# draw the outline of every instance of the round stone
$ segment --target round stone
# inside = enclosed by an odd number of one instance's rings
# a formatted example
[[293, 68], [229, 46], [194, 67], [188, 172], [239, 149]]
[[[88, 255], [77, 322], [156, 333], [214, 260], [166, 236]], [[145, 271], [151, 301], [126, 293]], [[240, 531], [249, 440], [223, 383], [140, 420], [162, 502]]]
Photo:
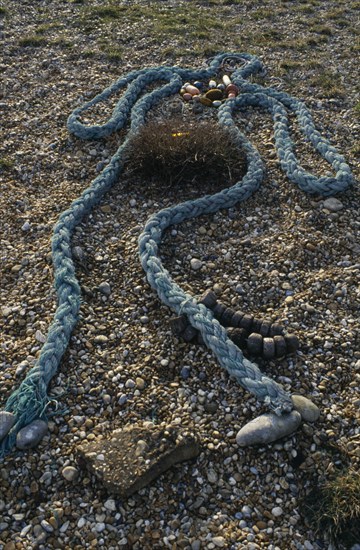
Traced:
[[285, 356], [286, 354], [287, 349], [285, 340], [283, 336], [279, 335], [275, 335], [273, 338], [275, 346], [275, 356], [278, 358]]
[[192, 269], [196, 271], [202, 268], [202, 264], [203, 266], [202, 261], [196, 258], [192, 258], [190, 262], [190, 265]]
[[200, 91], [197, 87], [190, 84], [185, 88], [186, 92], [186, 93], [190, 93], [192, 96], [201, 94], [200, 93]]
[[270, 443], [288, 435], [295, 431], [299, 427], [302, 418], [299, 412], [294, 410], [289, 413], [279, 416], [274, 413], [268, 413], [261, 415], [248, 423], [240, 429], [236, 437], [236, 441], [239, 446], [244, 447], [255, 445], [262, 445]]
[[299, 346], [299, 340], [297, 336], [293, 334], [289, 334], [285, 335], [285, 340], [287, 348], [287, 352], [289, 353], [293, 353], [296, 352]]
[[277, 506], [273, 508], [271, 512], [274, 517], [278, 517], [282, 515], [283, 513], [283, 509], [279, 506]]
[[0, 441], [5, 437], [14, 425], [16, 422], [16, 417], [10, 412], [4, 411], [0, 411]]
[[223, 92], [217, 88], [213, 88], [215, 89], [211, 89], [205, 94], [206, 98], [210, 99], [212, 102], [216, 100], [221, 100], [223, 97]]
[[111, 294], [111, 288], [109, 283], [105, 281], [99, 284], [99, 288], [98, 286], [100, 292], [105, 295], [108, 296]]
[[257, 356], [261, 355], [261, 354], [263, 350], [263, 337], [259, 334], [255, 333], [251, 333], [247, 340], [247, 346], [248, 352], [252, 355]]
[[299, 412], [303, 420], [307, 422], [313, 422], [317, 421], [320, 415], [320, 410], [312, 401], [305, 397], [301, 395], [292, 395], [291, 397], [293, 404], [295, 410]]
[[267, 337], [266, 336], [263, 340], [263, 355], [264, 359], [270, 359], [274, 357], [275, 355], [275, 344], [273, 338]]
[[192, 96], [193, 98], [192, 94], [191, 94], [187, 92], [185, 92], [182, 97], [184, 97], [182, 98], [186, 101], [188, 101], [192, 100]]
[[205, 96], [200, 96], [200, 103], [206, 106], [210, 106], [212, 105], [212, 101]]
[[26, 450], [35, 447], [41, 440], [46, 434], [48, 430], [48, 426], [46, 422], [42, 420], [38, 419], [26, 426], [19, 431], [17, 435], [16, 442], [16, 446], [21, 450]]
[[78, 478], [79, 474], [79, 472], [75, 467], [71, 466], [65, 466], [62, 471], [62, 475], [66, 480], [70, 482], [74, 481]]
[[330, 197], [325, 200], [323, 204], [323, 208], [332, 212], [336, 212], [344, 208], [344, 206], [342, 202], [338, 199], [334, 197]]

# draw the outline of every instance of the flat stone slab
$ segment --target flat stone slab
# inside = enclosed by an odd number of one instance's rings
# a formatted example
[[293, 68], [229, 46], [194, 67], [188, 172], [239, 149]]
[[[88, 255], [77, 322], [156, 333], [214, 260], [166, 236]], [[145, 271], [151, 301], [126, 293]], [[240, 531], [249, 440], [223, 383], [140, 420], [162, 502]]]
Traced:
[[115, 430], [108, 439], [99, 439], [79, 445], [77, 449], [79, 463], [87, 468], [89, 472], [95, 476], [99, 482], [108, 492], [124, 497], [128, 497], [146, 486], [163, 473], [177, 463], [195, 458], [200, 452], [200, 445], [198, 437], [192, 432], [177, 425], [168, 425], [164, 423], [157, 425], [150, 422], [145, 422], [126, 426], [122, 429]]

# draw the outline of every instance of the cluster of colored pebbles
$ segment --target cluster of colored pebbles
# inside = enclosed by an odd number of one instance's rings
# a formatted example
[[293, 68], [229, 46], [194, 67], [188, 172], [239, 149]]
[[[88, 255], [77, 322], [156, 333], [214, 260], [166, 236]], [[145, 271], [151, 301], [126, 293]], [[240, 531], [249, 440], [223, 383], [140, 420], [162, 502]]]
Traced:
[[196, 81], [192, 84], [188, 82], [184, 84], [180, 91], [180, 94], [185, 102], [189, 102], [191, 101], [200, 103], [206, 106], [213, 107], [219, 107], [223, 101], [234, 98], [238, 95], [239, 91], [238, 87], [232, 83], [230, 77], [227, 75], [223, 75], [221, 83], [218, 83], [214, 80], [210, 80], [208, 84], [198, 81]]
[[[277, 323], [273, 323], [269, 320], [257, 319], [253, 315], [244, 313], [243, 311], [236, 311], [219, 302], [214, 292], [208, 290], [198, 301], [213, 311], [214, 316], [227, 330], [229, 338], [242, 350], [253, 356], [262, 357], [266, 359], [279, 358], [295, 352], [299, 346], [299, 341], [296, 335], [287, 333], [285, 327]], [[201, 334], [188, 321], [187, 317], [183, 315], [172, 319], [171, 326], [174, 334], [187, 342], [191, 342], [203, 344], [203, 340]]]

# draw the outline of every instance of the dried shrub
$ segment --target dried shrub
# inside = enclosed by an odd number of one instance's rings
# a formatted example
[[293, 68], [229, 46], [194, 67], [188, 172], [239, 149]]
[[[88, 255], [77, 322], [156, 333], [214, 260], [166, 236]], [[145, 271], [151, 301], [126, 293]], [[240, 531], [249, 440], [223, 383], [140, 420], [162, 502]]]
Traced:
[[139, 176], [148, 183], [154, 183], [158, 186], [176, 189], [180, 186], [202, 187], [202, 192], [211, 192], [217, 187], [228, 187], [242, 178], [246, 171], [246, 160], [242, 151], [233, 143], [228, 132], [213, 122], [204, 122], [190, 126], [181, 120], [173, 120], [169, 121], [147, 123], [132, 140], [128, 155], [128, 170], [134, 175]]
[[360, 473], [351, 468], [340, 472], [332, 479], [327, 480], [326, 482], [312, 491], [307, 497], [303, 504], [304, 508], [304, 512], [315, 529], [318, 534], [326, 535], [335, 548], [349, 548], [360, 541]]

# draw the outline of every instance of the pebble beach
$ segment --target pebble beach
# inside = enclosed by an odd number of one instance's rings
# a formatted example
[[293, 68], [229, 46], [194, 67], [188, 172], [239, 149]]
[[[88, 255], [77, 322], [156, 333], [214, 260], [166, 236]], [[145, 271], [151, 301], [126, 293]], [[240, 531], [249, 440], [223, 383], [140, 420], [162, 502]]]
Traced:
[[[117, 2], [44, 0], [37, 3], [21, 0], [15, 4], [5, 0], [0, 6], [1, 71], [0, 92], [1, 129], [0, 158], [1, 251], [0, 274], [0, 411], [36, 361], [56, 307], [51, 255], [51, 231], [59, 216], [106, 166], [126, 135], [123, 129], [107, 139], [86, 142], [69, 134], [65, 122], [72, 111], [131, 70], [160, 65], [202, 66], [219, 51], [251, 52], [260, 58], [267, 70], [258, 82], [291, 94], [307, 103], [318, 130], [344, 155], [353, 172], [356, 184], [332, 198], [306, 195], [285, 177], [275, 152], [271, 116], [253, 107], [236, 115], [237, 124], [258, 149], [267, 167], [262, 187], [245, 202], [223, 211], [183, 222], [167, 231], [161, 247], [161, 259], [175, 282], [193, 296], [212, 290], [224, 305], [280, 324], [300, 339], [297, 352], [281, 358], [255, 358], [261, 370], [291, 393], [309, 398], [321, 411], [317, 422], [303, 421], [294, 433], [265, 446], [239, 446], [236, 434], [246, 424], [268, 410], [230, 378], [205, 346], [185, 342], [174, 335], [170, 324], [174, 316], [149, 286], [139, 261], [138, 238], [149, 216], [160, 209], [208, 193], [212, 182], [178, 187], [140, 179], [130, 166], [96, 209], [75, 229], [72, 246], [82, 297], [80, 318], [58, 372], [51, 382], [48, 431], [37, 447], [26, 451], [15, 449], [0, 461], [0, 550], [161, 549], [214, 550], [340, 550], [355, 547], [331, 544], [325, 532], [318, 532], [304, 510], [307, 495], [342, 469], [358, 470], [360, 457], [360, 267], [359, 118], [357, 2], [280, 1]], [[201, 448], [197, 458], [177, 464], [128, 499], [110, 493], [78, 461], [79, 446], [100, 440], [126, 425], [145, 422], [181, 428], [196, 433]], [[216, 120], [216, 107], [198, 106], [175, 95], [153, 109], [150, 121], [177, 118], [190, 126]], [[312, 149], [291, 117], [291, 129], [297, 155], [305, 169], [317, 175], [329, 175], [329, 165]], [[108, 118], [117, 98], [90, 111], [87, 124], [100, 123]], [[187, 40], [179, 30], [187, 28]]]

